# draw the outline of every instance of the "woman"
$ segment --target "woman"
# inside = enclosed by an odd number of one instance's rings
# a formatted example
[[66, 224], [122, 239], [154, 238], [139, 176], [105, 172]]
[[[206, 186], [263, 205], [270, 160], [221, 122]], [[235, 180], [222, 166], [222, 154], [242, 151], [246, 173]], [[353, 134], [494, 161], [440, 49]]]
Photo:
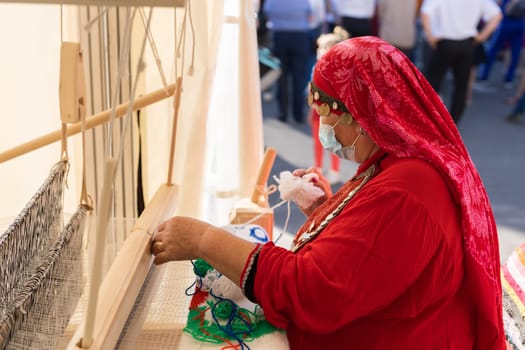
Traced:
[[[171, 260], [202, 258], [241, 286], [247, 296], [261, 305], [268, 321], [287, 331], [291, 349], [504, 349], [498, 244], [494, 219], [483, 185], [449, 113], [430, 85], [404, 54], [379, 38], [361, 37], [341, 42], [328, 51], [316, 64], [310, 88], [312, 106], [321, 116], [320, 139], [324, 146], [343, 158], [361, 163], [356, 175], [331, 197], [326, 180], [322, 178], [314, 183], [327, 194], [310, 208], [302, 208], [309, 218], [297, 234], [292, 252], [271, 244], [256, 245], [234, 238], [222, 230], [200, 221], [186, 218], [173, 218], [162, 224], [152, 246], [156, 265]], [[310, 172], [299, 170], [296, 175]]]

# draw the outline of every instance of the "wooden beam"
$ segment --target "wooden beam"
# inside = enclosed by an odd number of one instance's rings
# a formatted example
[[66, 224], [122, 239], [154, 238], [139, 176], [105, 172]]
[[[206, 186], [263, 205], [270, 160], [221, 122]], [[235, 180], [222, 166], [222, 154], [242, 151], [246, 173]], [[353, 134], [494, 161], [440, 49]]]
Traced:
[[[55, 131], [47, 134], [0, 153], [0, 163], [7, 161], [58, 141], [62, 138], [61, 130]], [[133, 111], [141, 109], [166, 98], [172, 96], [175, 90], [175, 84], [171, 84], [165, 89], [160, 89], [146, 95], [136, 98], [133, 103]], [[91, 129], [108, 121], [111, 116], [112, 110], [107, 110], [86, 118], [86, 129]], [[81, 132], [81, 122], [67, 126], [67, 137]], [[127, 113], [129, 103], [120, 104], [116, 109], [116, 118], [121, 117]]]
[[56, 4], [79, 5], [94, 5], [117, 6], [144, 6], [167, 7], [184, 7], [184, 0], [55, 0], [57, 1], [49, 0], [0, 0], [0, 3], [20, 3], [43, 4]]
[[159, 223], [173, 215], [177, 200], [177, 186], [162, 185], [158, 190], [137, 221], [124, 245], [120, 250], [105, 277], [100, 287], [98, 302], [96, 309], [94, 336], [92, 344], [82, 347], [81, 343], [84, 327], [84, 321], [78, 327], [67, 348], [68, 350], [91, 349], [114, 349], [125, 323], [145, 280], [152, 262], [152, 255], [150, 250], [152, 235]]

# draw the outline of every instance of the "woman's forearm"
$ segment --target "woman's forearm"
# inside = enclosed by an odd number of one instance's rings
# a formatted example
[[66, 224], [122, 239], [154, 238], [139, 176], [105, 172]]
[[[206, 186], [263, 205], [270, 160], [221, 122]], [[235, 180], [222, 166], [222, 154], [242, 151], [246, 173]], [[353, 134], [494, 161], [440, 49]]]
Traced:
[[198, 257], [204, 260], [212, 266], [218, 271], [227, 277], [233, 282], [238, 285], [240, 284], [240, 278], [251, 252], [256, 248], [256, 244], [234, 236], [226, 230], [216, 227], [210, 226], [201, 237], [197, 253]]
[[159, 225], [157, 234], [153, 237], [151, 250], [154, 256], [154, 263], [158, 265], [171, 261], [200, 259], [204, 260], [225, 276], [238, 285], [240, 284], [240, 277], [250, 253], [256, 248], [256, 244], [237, 237], [224, 229], [212, 225], [203, 221], [187, 217], [176, 217], [169, 219]]

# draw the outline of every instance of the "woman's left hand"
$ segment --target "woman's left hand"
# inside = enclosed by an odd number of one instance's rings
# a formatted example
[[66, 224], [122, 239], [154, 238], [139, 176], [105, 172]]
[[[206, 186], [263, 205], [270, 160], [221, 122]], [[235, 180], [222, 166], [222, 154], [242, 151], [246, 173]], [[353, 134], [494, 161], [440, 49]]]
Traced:
[[302, 177], [305, 175], [313, 173], [317, 175], [317, 177], [313, 177], [311, 181], [313, 185], [321, 189], [325, 194], [317, 200], [308, 208], [300, 208], [303, 213], [308, 216], [318, 207], [323, 203], [330, 197], [332, 196], [332, 191], [331, 186], [329, 182], [323, 174], [321, 168], [313, 167], [308, 169], [297, 169], [293, 171], [293, 175], [296, 176]]

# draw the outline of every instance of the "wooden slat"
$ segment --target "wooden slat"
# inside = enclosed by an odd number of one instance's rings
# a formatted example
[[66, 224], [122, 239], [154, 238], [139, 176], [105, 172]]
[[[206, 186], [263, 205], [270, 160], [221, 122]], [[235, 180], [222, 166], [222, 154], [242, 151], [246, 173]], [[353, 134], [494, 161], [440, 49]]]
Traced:
[[101, 6], [99, 5], [114, 6], [148, 6], [171, 7], [184, 7], [184, 0], [55, 0], [57, 1], [49, 0], [0, 0], [0, 3], [20, 3], [43, 4], [59, 4], [82, 5], [94, 5]]
[[[61, 140], [61, 130], [57, 130], [55, 131], [0, 153], [0, 163], [7, 161], [53, 143]], [[157, 90], [146, 95], [139, 97], [134, 100], [132, 108], [135, 110], [141, 109], [154, 103], [169, 97], [172, 96], [175, 89], [175, 84], [169, 85], [167, 90], [163, 89]], [[111, 114], [111, 110], [107, 110], [87, 118], [86, 127], [88, 130], [108, 121]], [[81, 130], [80, 122], [76, 124], [68, 125], [67, 130], [67, 136], [78, 134]], [[125, 103], [118, 106], [116, 110], [116, 117], [122, 117], [127, 111], [128, 107], [128, 103]]]
[[[129, 314], [141, 289], [152, 262], [152, 256], [150, 250], [151, 236], [160, 222], [173, 214], [176, 205], [177, 190], [176, 186], [163, 185], [158, 190], [135, 224], [128, 238], [119, 252], [101, 285], [99, 293], [93, 343], [86, 349], [114, 349]], [[66, 349], [84, 349], [79, 346], [82, 337], [83, 323], [81, 323]]]
[[[119, 8], [113, 8], [105, 13], [106, 20], [105, 22], [105, 50], [104, 54], [106, 58], [104, 62], [105, 68], [105, 85], [108, 107], [129, 99], [129, 81], [121, 79], [119, 72], [119, 60], [121, 52], [126, 44], [120, 34], [118, 17], [120, 10]], [[132, 129], [128, 129], [126, 134], [124, 125], [130, 121], [126, 118], [117, 120], [113, 123], [113, 128], [110, 130], [111, 138], [105, 142], [111, 141], [115, 156], [121, 152], [121, 157], [114, 181], [114, 216], [117, 218], [132, 218], [137, 216], [133, 209], [126, 213], [126, 205], [127, 198], [132, 199], [134, 187], [131, 183], [128, 188], [126, 180], [133, 177], [134, 169], [133, 164], [129, 162], [129, 155], [133, 153], [129, 142], [123, 144], [122, 141], [130, 141]], [[123, 236], [117, 236], [118, 242], [124, 242], [126, 238], [125, 220], [115, 220], [115, 233], [123, 233]], [[122, 76], [130, 76], [129, 60], [125, 60], [122, 67]], [[124, 14], [122, 24], [123, 28], [128, 20]], [[131, 201], [129, 207], [133, 208], [134, 203]], [[124, 13], [129, 12], [128, 9], [122, 9]], [[119, 94], [116, 94], [117, 85]]]
[[[87, 37], [87, 41], [83, 42], [85, 48], [85, 56], [89, 56], [90, 60], [89, 69], [89, 81], [88, 85], [91, 91], [89, 103], [91, 108], [90, 115], [97, 111], [109, 110], [109, 106], [105, 98], [106, 90], [105, 90], [104, 67], [105, 60], [103, 56], [105, 51], [103, 45], [103, 21], [97, 21], [92, 27]], [[104, 167], [104, 159], [106, 154], [104, 150], [106, 146], [104, 133], [107, 126], [99, 126], [90, 130], [86, 145], [87, 149], [86, 158], [86, 171], [90, 172], [87, 176], [89, 183], [93, 187], [88, 187], [89, 192], [93, 198], [96, 208], [99, 207], [100, 198], [99, 200], [100, 189], [103, 185]], [[100, 14], [102, 8], [94, 6], [90, 6], [80, 10], [85, 10], [87, 17], [87, 23]], [[109, 267], [109, 259], [105, 259], [107, 266], [103, 267], [105, 272]], [[117, 253], [115, 251], [112, 257]]]

